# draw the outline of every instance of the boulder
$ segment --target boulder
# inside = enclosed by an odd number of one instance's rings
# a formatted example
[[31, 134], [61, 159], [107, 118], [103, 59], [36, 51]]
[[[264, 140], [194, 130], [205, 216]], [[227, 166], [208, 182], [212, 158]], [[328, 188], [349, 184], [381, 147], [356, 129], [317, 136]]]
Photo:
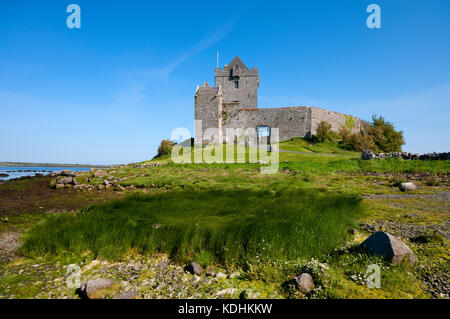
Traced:
[[185, 270], [192, 274], [200, 275], [201, 274], [203, 270], [201, 266], [196, 262], [193, 262], [191, 263], [185, 267]]
[[58, 177], [57, 179], [57, 183], [60, 184], [72, 184], [73, 182], [73, 177]]
[[62, 170], [60, 174], [61, 176], [74, 177], [76, 176], [76, 173], [69, 170]]
[[65, 188], [65, 185], [63, 184], [56, 184], [55, 188], [58, 189]]
[[94, 176], [95, 177], [102, 177], [107, 175], [107, 172], [103, 170], [96, 170], [96, 172], [95, 170], [93, 174]]
[[5, 173], [0, 173], [0, 177], [7, 177], [10, 175]]
[[410, 182], [405, 182], [407, 183], [401, 183], [399, 187], [400, 191], [406, 192], [407, 191], [412, 191], [416, 190], [416, 185], [414, 183]]
[[118, 282], [107, 279], [101, 278], [99, 279], [91, 280], [82, 283], [80, 287], [80, 291], [83, 297], [90, 299], [103, 299], [106, 294], [112, 293], [120, 287], [120, 285]]
[[297, 287], [300, 291], [304, 293], [308, 293], [315, 288], [315, 286], [312, 277], [309, 273], [302, 273], [301, 275], [293, 278]]
[[370, 160], [376, 158], [376, 155], [370, 150], [363, 150], [361, 155], [361, 159], [364, 160]]
[[394, 264], [400, 264], [404, 259], [411, 264], [415, 264], [415, 257], [413, 252], [408, 246], [392, 235], [386, 232], [378, 231], [367, 238], [361, 245], [365, 249], [371, 254], [378, 256], [381, 256], [392, 262]]

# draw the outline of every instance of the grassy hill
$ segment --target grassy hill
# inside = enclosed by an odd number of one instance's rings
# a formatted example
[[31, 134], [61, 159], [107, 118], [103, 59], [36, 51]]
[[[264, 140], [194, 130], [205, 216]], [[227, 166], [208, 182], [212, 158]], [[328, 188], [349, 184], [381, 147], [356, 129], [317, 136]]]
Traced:
[[[237, 277], [212, 281], [203, 275], [194, 291], [187, 285], [177, 282], [178, 296], [204, 298], [213, 297], [216, 290], [232, 288], [236, 290], [228, 297], [238, 297], [243, 290], [257, 290], [260, 297], [281, 298], [427, 298], [435, 295], [437, 290], [430, 284], [432, 276], [443, 276], [449, 271], [447, 241], [441, 234], [450, 216], [448, 198], [448, 185], [449, 161], [359, 160], [360, 154], [343, 150], [337, 143], [319, 143], [311, 145], [304, 139], [293, 139], [279, 144], [280, 153], [279, 172], [264, 176], [259, 170], [265, 164], [251, 163], [176, 164], [167, 156], [136, 164], [107, 169], [107, 176], [95, 177], [92, 172], [79, 173], [76, 178], [79, 182], [97, 190], [79, 192], [81, 197], [102, 193], [116, 199], [84, 208], [76, 213], [52, 213], [37, 217], [38, 222], [20, 224], [26, 214], [11, 220], [14, 225], [24, 230], [24, 244], [20, 251], [29, 261], [22, 261], [20, 268], [38, 261], [51, 260], [89, 263], [99, 259], [104, 265], [125, 262], [156, 263], [156, 256], [166, 256], [174, 269], [181, 269], [179, 275], [184, 278], [182, 266], [194, 260], [213, 272], [238, 273]], [[387, 230], [407, 243], [417, 256], [418, 266], [393, 266], [383, 259], [367, 255], [357, 245], [371, 233], [365, 225]], [[313, 275], [317, 289], [306, 295], [286, 288], [282, 283], [305, 270]], [[17, 296], [26, 296], [29, 291], [20, 292], [14, 272], [19, 266], [14, 263], [0, 264], [6, 275], [0, 279], [0, 294], [11, 294], [3, 288], [9, 285]], [[374, 262], [382, 267], [382, 288], [373, 290], [367, 287], [364, 282], [366, 267]], [[142, 296], [170, 297], [172, 293], [143, 285], [136, 284]], [[156, 266], [150, 271], [140, 273], [139, 284], [165, 274]], [[419, 186], [415, 192], [404, 194], [398, 190], [398, 183], [413, 180]], [[107, 179], [115, 181], [107, 190], [103, 185]], [[56, 196], [63, 196], [66, 189], [54, 190]], [[86, 269], [85, 276], [96, 276], [93, 271]], [[9, 185], [0, 185], [0, 193]], [[65, 290], [71, 297], [75, 294]], [[9, 229], [0, 227], [0, 232]]]

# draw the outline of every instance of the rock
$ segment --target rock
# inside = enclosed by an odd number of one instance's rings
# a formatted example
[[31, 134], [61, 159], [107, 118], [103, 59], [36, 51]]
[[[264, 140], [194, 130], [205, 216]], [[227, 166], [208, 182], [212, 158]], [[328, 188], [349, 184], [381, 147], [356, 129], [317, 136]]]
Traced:
[[107, 175], [107, 172], [103, 170], [97, 170], [95, 171], [94, 172], [94, 177], [102, 177]]
[[370, 150], [363, 150], [361, 155], [361, 159], [364, 160], [370, 160], [376, 158], [376, 155]]
[[404, 260], [408, 261], [411, 265], [415, 263], [415, 258], [414, 254], [410, 248], [405, 244], [390, 234], [382, 231], [378, 231], [367, 238], [361, 245], [364, 248], [371, 254], [384, 257], [395, 264], [400, 264]]
[[158, 269], [159, 268], [165, 268], [169, 266], [169, 262], [168, 261], [164, 261], [157, 264]]
[[58, 177], [57, 179], [57, 183], [60, 184], [73, 184], [73, 177]]
[[56, 189], [65, 188], [65, 185], [63, 184], [56, 184], [55, 188], [56, 186]]
[[126, 292], [120, 293], [114, 296], [112, 299], [135, 299], [137, 297], [138, 293], [139, 292], [133, 291], [128, 291]]
[[185, 267], [185, 270], [192, 274], [200, 275], [201, 274], [203, 270], [201, 266], [196, 262], [193, 262], [191, 263]]
[[8, 177], [9, 175], [5, 173], [0, 173], [0, 177]]
[[293, 278], [293, 279], [295, 282], [297, 287], [300, 291], [304, 293], [308, 293], [315, 288], [315, 286], [312, 277], [309, 273], [302, 273], [301, 275]]
[[207, 270], [205, 273], [206, 276], [209, 277], [214, 277], [215, 273], [215, 272], [211, 270]]
[[219, 272], [220, 273], [216, 273], [214, 277], [218, 279], [225, 278], [227, 277], [226, 274]]
[[107, 279], [100, 278], [100, 279], [91, 280], [82, 283], [80, 287], [80, 291], [83, 297], [90, 299], [104, 299], [105, 295], [114, 291], [118, 289], [120, 285], [118, 282]]
[[229, 274], [227, 278], [230, 279], [236, 278], [239, 277], [240, 274], [236, 272]]
[[401, 183], [399, 187], [400, 190], [404, 192], [408, 191], [412, 191], [416, 190], [416, 185], [414, 183], [410, 182], [405, 182], [407, 183]]
[[98, 260], [93, 260], [92, 262], [85, 266], [84, 270], [82, 271], [86, 271], [91, 269], [96, 266], [100, 264], [100, 261]]
[[255, 291], [251, 289], [247, 289], [249, 290], [244, 290], [240, 293], [239, 298], [242, 299], [257, 299], [260, 295], [260, 293]]
[[361, 225], [360, 223], [361, 228], [363, 228], [365, 230], [373, 233], [376, 232], [376, 226], [371, 224], [366, 223], [362, 223]]
[[76, 173], [69, 170], [62, 170], [60, 174], [62, 176], [71, 177], [75, 177], [76, 175]]

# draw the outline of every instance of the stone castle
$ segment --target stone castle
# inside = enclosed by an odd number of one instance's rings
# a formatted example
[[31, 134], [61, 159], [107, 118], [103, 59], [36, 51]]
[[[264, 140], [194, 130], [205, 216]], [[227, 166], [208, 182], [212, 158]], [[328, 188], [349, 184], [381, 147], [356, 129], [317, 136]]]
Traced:
[[[279, 141], [284, 141], [296, 137], [307, 137], [316, 134], [317, 127], [321, 121], [325, 121], [332, 125], [333, 131], [338, 131], [341, 126], [345, 126], [354, 132], [361, 130], [361, 121], [351, 116], [338, 113], [315, 107], [305, 107], [307, 106], [272, 108], [258, 108], [257, 99], [257, 92], [260, 81], [257, 67], [250, 69], [236, 56], [230, 63], [222, 68], [215, 68], [215, 86], [211, 87], [206, 81], [201, 87], [197, 87], [195, 98], [195, 121], [202, 120], [201, 128], [196, 125], [195, 132], [195, 141], [212, 142], [220, 135], [227, 141], [226, 132], [226, 128], [255, 128], [259, 137], [266, 136], [270, 144], [271, 128], [279, 128]], [[204, 132], [210, 128], [216, 128], [217, 135], [210, 136]]]

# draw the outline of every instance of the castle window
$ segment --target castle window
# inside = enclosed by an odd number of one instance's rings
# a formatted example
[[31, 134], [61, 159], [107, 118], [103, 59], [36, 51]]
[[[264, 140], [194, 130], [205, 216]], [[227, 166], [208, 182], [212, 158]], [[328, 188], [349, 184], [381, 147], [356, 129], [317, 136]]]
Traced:
[[235, 88], [239, 88], [239, 81], [235, 81]]

